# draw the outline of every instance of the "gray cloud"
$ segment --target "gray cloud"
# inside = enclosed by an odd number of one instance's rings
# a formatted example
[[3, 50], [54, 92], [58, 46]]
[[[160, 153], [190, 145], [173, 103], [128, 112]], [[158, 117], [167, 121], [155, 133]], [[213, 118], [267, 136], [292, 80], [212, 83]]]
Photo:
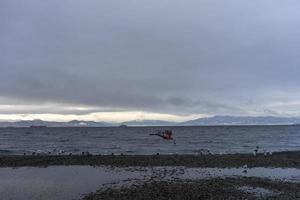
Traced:
[[[277, 113], [276, 108], [267, 108], [273, 102], [299, 101], [300, 45], [300, 12], [299, 14], [300, 2], [289, 0], [284, 3], [278, 0], [252, 1], [217, 1], [213, 0], [191, 1], [90, 1], [43, 1], [33, 0], [23, 1], [5, 0], [0, 2], [0, 96], [29, 104], [34, 103], [56, 103], [106, 108], [114, 108], [122, 110], [141, 110], [155, 112], [178, 114], [245, 114], [254, 112]], [[44, 112], [56, 112], [49, 108]], [[40, 113], [44, 110], [33, 111]]]

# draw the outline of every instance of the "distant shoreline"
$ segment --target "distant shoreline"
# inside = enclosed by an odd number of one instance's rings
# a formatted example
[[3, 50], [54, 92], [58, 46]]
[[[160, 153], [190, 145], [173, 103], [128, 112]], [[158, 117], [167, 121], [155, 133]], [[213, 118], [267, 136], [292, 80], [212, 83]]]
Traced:
[[300, 151], [287, 151], [283, 152], [276, 152], [271, 155], [267, 155], [259, 154], [255, 156], [251, 154], [240, 154], [206, 155], [70, 155], [72, 156], [64, 155], [41, 155], [37, 156], [27, 155], [0, 155], [0, 167], [20, 167], [24, 166], [43, 167], [57, 165], [81, 165], [104, 166], [124, 167], [137, 166], [175, 166], [198, 167], [240, 167], [246, 165], [249, 167], [280, 167], [285, 168], [289, 167], [296, 168], [300, 168]]
[[0, 127], [25, 127], [36, 126], [59, 127], [117, 127], [126, 125], [127, 126], [141, 127], [148, 126], [156, 126], [160, 127], [169, 126], [167, 127], [174, 126], [256, 126], [289, 125], [300, 125], [300, 117], [290, 117], [268, 116], [227, 116], [217, 115], [212, 117], [201, 118], [185, 121], [175, 122], [177, 121], [170, 121], [155, 119], [157, 120], [136, 120], [120, 122], [99, 121], [95, 121], [75, 120], [65, 122], [57, 121], [46, 121], [39, 119], [32, 120], [8, 121], [0, 121]]
[[252, 127], [272, 126], [300, 126], [300, 124], [214, 124], [216, 125], [211, 124], [213, 125], [126, 125], [126, 127], [122, 126], [0, 126], [0, 128], [6, 129], [13, 128], [30, 128], [35, 129], [44, 128], [42, 129], [49, 128], [129, 128], [156, 127], [201, 127]]

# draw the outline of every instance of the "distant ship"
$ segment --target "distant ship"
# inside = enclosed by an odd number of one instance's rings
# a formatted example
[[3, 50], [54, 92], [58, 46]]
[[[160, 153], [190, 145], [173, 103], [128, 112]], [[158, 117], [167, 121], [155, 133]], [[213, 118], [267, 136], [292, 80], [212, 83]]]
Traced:
[[118, 127], [122, 128], [127, 128], [128, 126], [124, 124], [123, 124]]
[[39, 126], [34, 125], [30, 126], [30, 128], [47, 128], [47, 126]]

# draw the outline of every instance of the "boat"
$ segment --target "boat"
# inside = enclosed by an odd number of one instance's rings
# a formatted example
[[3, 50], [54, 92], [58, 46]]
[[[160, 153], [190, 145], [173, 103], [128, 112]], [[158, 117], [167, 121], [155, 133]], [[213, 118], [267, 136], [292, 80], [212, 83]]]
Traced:
[[127, 128], [128, 126], [124, 124], [123, 124], [118, 127], [122, 128]]
[[39, 126], [33, 125], [29, 127], [32, 128], [47, 128], [47, 126], [41, 126], [43, 125]]

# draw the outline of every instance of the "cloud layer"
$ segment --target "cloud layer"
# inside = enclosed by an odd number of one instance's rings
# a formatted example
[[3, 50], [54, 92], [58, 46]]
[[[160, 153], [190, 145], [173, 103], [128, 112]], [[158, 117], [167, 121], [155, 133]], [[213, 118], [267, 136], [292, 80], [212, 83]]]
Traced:
[[299, 87], [300, 61], [300, 1], [290, 0], [283, 2], [278, 0], [252, 1], [237, 0], [219, 1], [214, 0], [168, 1], [121, 0], [113, 1], [108, 0], [100, 1], [93, 0], [81, 1], [61, 0], [45, 1], [31, 0], [25, 1], [5, 0], [0, 2], [0, 113], [5, 114], [71, 114], [76, 115], [103, 112], [133, 111], [189, 116], [197, 114], [212, 115], [224, 114], [233, 115], [299, 115], [300, 101]]

